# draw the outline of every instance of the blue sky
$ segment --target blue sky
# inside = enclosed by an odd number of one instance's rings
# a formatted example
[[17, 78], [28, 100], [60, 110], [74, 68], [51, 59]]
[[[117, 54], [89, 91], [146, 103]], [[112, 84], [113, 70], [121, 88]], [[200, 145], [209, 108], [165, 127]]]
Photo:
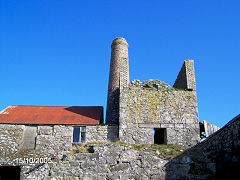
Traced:
[[151, 79], [160, 79], [172, 86], [185, 59], [195, 59], [195, 65], [199, 111], [199, 119], [209, 121], [221, 127], [234, 117], [239, 114], [240, 90], [239, 76], [240, 56], [240, 20], [239, 1], [207, 0], [177, 0], [165, 1], [161, 0], [143, 1], [139, 0], [117, 1], [45, 0], [10, 0], [0, 0], [0, 75], [1, 79], [0, 98], [0, 111], [10, 105], [67, 105], [91, 106], [98, 105], [106, 107], [106, 99], [110, 60], [111, 42], [116, 37], [125, 37], [129, 44], [130, 79], [146, 80]]

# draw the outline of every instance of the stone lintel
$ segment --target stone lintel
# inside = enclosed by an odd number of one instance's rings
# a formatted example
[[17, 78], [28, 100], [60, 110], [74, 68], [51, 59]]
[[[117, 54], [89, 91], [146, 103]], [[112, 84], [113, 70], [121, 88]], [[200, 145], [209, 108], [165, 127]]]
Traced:
[[143, 128], [160, 128], [160, 124], [145, 124], [141, 123], [143, 124], [138, 124], [138, 127]]
[[184, 128], [184, 124], [175, 124], [175, 128]]
[[137, 125], [139, 126], [137, 127], [144, 128], [175, 128], [173, 127], [180, 128], [184, 128], [184, 125], [182, 124], [168, 123], [153, 124], [146, 124], [142, 123]]
[[176, 124], [172, 123], [162, 123], [161, 126], [161, 128], [174, 128], [174, 125]]

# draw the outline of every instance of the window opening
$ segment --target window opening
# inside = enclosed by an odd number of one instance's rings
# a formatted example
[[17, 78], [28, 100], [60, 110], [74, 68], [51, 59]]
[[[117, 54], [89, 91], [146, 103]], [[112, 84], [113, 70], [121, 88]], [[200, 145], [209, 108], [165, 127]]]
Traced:
[[73, 143], [84, 143], [86, 140], [86, 128], [85, 126], [83, 127], [74, 127], [73, 134]]

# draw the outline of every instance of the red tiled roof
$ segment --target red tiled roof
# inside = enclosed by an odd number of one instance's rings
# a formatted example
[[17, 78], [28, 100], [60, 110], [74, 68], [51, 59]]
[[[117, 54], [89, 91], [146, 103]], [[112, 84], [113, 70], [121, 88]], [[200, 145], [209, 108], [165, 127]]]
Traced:
[[66, 125], [64, 124], [81, 125], [95, 125], [103, 122], [103, 107], [97, 106], [88, 107], [78, 106], [10, 106], [4, 110], [0, 113], [0, 123], [15, 124], [59, 124]]

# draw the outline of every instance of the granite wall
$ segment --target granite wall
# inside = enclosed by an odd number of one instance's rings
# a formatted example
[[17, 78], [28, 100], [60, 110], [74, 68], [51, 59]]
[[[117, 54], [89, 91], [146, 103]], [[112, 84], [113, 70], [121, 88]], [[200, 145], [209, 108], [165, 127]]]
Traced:
[[166, 144], [176, 144], [192, 146], [199, 142], [199, 133], [198, 110], [196, 94], [196, 91], [192, 91], [180, 89], [172, 88], [170, 86], [159, 80], [151, 80], [147, 81], [134, 81], [127, 87], [122, 88], [120, 95], [120, 123], [119, 130], [120, 141], [132, 144], [154, 144], [154, 128], [162, 128], [166, 129]]
[[[15, 157], [21, 156], [20, 152], [26, 152], [30, 151], [35, 150], [39, 151], [39, 153], [53, 154], [62, 156], [61, 155], [64, 153], [71, 150], [72, 144], [73, 128], [70, 126], [63, 126], [59, 125], [51, 126], [41, 126], [43, 125], [35, 126], [16, 125], [8, 124], [0, 124], [0, 142], [1, 158], [4, 157], [17, 158]], [[35, 127], [36, 131], [32, 134], [28, 134], [27, 136], [32, 137], [30, 140], [26, 138], [26, 132], [23, 132], [30, 127]]]
[[191, 151], [203, 152], [204, 157], [205, 157], [212, 160], [210, 161], [215, 164], [216, 170], [216, 177], [219, 178], [224, 178], [226, 179], [231, 177], [235, 178], [238, 175], [240, 167], [240, 115], [238, 115], [228, 123], [222, 128], [213, 134], [209, 136], [206, 140], [199, 144], [194, 147]]
[[204, 121], [200, 122], [200, 125], [202, 125], [204, 129], [205, 135], [207, 137], [211, 135], [220, 129], [220, 128], [215, 125], [211, 123], [206, 121], [205, 119]]
[[17, 152], [21, 149], [20, 148], [22, 141], [24, 129], [24, 125], [19, 125], [17, 126], [13, 125], [1, 124], [0, 127], [0, 157], [7, 157], [13, 155], [11, 154], [19, 153]]
[[[231, 179], [235, 179], [239, 176], [240, 162], [240, 115], [238, 115], [222, 128], [210, 136], [202, 142], [189, 149], [179, 156], [173, 159], [166, 164], [166, 178], [173, 179]], [[179, 169], [175, 173], [171, 173], [173, 169]], [[184, 157], [185, 161], [182, 161]]]
[[86, 142], [97, 142], [95, 141], [104, 142], [114, 142], [118, 140], [119, 140], [118, 133], [118, 126], [116, 125], [97, 125], [95, 126], [87, 126], [86, 129]]
[[[41, 139], [42, 143], [48, 141], [48, 145], [39, 149], [21, 151], [21, 144], [23, 137], [24, 125], [0, 125], [0, 138], [1, 146], [0, 165], [4, 165], [21, 166], [21, 177], [24, 179], [79, 179], [87, 179], [91, 178], [96, 179], [121, 179], [127, 179], [131, 178], [140, 179], [220, 179], [234, 179], [238, 174], [240, 163], [240, 114], [224, 127], [215, 133], [208, 137], [208, 139], [190, 148], [178, 156], [171, 160], [157, 157], [147, 152], [143, 152], [132, 149], [130, 145], [107, 144], [89, 145], [90, 153], [73, 153], [66, 145], [62, 145], [69, 142], [61, 142], [61, 147], [54, 142], [47, 138], [53, 133], [57, 138], [67, 138], [71, 135], [63, 133], [66, 127], [60, 126], [53, 127], [43, 126], [38, 126], [37, 139], [41, 136], [47, 139]], [[97, 132], [93, 127], [87, 132], [105, 133], [108, 126], [99, 126]], [[42, 163], [35, 160], [44, 159]], [[56, 148], [50, 143], [55, 143]]]
[[[107, 144], [89, 145], [88, 146], [91, 151], [90, 153], [75, 153], [71, 150], [72, 134], [72, 126], [37, 126], [36, 147], [34, 150], [23, 150], [22, 147], [25, 125], [14, 125], [0, 124], [0, 140], [1, 144], [0, 165], [13, 166], [21, 166], [21, 179], [87, 179], [91, 178], [96, 179], [129, 179], [133, 178], [138, 179], [142, 178], [147, 179], [151, 178], [154, 179], [164, 178], [166, 174], [165, 167], [168, 160], [151, 155], [149, 152], [143, 152], [132, 149], [130, 145]], [[116, 138], [114, 131], [117, 131], [117, 126], [87, 126], [86, 129], [87, 134], [92, 134], [86, 137], [87, 141], [96, 141], [97, 138], [102, 138], [101, 141], [105, 141], [111, 138]], [[109, 131], [114, 134], [109, 134]]]
[[[36, 150], [42, 153], [59, 155], [60, 156], [65, 153], [71, 150], [72, 146], [73, 138], [73, 126], [59, 125], [52, 125], [54, 126], [46, 125], [40, 125], [32, 126], [5, 124], [0, 124], [0, 152], [2, 157], [8, 156], [8, 158], [12, 154], [17, 154], [21, 151], [25, 151]], [[102, 125], [98, 125], [94, 126], [86, 126], [86, 142], [91, 142], [102, 141], [100, 142], [117, 141], [118, 139], [118, 126]], [[26, 138], [26, 130], [30, 127], [34, 127], [36, 132], [31, 132], [32, 134], [27, 135], [30, 138]]]
[[[66, 153], [61, 156], [53, 157], [48, 162], [40, 163], [20, 162], [18, 161], [12, 162], [12, 165], [21, 165], [21, 178], [26, 179], [94, 179], [161, 179], [165, 177], [165, 169], [164, 165], [168, 162], [166, 160], [153, 156], [147, 152], [142, 152], [134, 150], [129, 147], [107, 144], [100, 145], [92, 146], [92, 153], [74, 153], [76, 154]], [[0, 164], [2, 164], [4, 160], [0, 159]], [[48, 157], [40, 154], [39, 157]], [[33, 157], [29, 153], [27, 157]]]

